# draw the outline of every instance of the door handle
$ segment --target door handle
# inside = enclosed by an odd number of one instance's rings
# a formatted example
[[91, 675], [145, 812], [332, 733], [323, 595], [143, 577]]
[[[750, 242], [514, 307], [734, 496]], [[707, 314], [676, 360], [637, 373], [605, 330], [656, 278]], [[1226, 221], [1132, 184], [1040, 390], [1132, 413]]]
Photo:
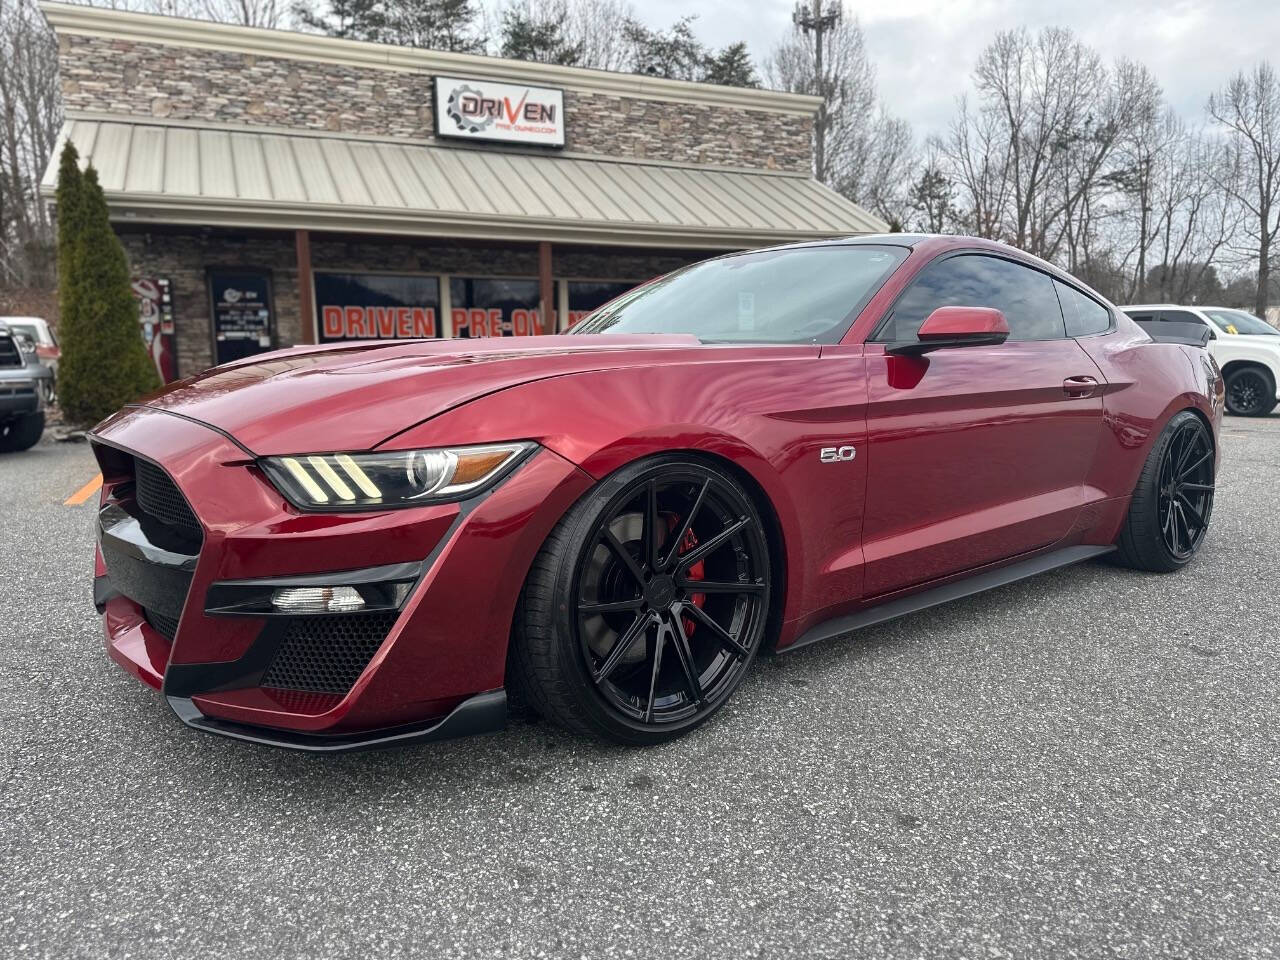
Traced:
[[1063, 391], [1069, 398], [1086, 398], [1092, 396], [1098, 385], [1098, 381], [1092, 376], [1076, 376], [1065, 379], [1063, 383]]

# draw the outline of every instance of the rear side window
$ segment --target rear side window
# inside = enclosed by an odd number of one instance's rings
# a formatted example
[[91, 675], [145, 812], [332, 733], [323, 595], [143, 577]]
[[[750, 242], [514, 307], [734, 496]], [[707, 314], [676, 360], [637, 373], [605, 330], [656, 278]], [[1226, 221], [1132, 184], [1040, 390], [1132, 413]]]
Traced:
[[873, 339], [879, 342], [914, 341], [923, 322], [932, 311], [942, 306], [992, 307], [1001, 310], [1010, 328], [1010, 340], [1041, 340], [1065, 337], [1063, 317], [1050, 276], [1001, 258], [966, 254], [948, 258], [927, 267], [897, 302], [890, 317]]
[[1054, 284], [1063, 312], [1067, 337], [1080, 337], [1105, 332], [1111, 328], [1111, 316], [1109, 310], [1101, 304], [1074, 288], [1055, 280]]

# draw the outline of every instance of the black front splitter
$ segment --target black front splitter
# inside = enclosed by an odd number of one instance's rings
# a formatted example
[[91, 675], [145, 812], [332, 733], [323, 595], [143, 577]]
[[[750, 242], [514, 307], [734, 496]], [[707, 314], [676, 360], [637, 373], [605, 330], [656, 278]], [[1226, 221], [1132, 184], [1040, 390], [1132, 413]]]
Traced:
[[187, 697], [167, 696], [167, 702], [184, 724], [194, 729], [252, 743], [316, 753], [335, 753], [403, 746], [502, 731], [506, 725], [506, 692], [500, 689], [475, 695], [464, 701], [445, 717], [430, 723], [358, 733], [333, 735], [309, 734], [240, 724], [206, 716]]

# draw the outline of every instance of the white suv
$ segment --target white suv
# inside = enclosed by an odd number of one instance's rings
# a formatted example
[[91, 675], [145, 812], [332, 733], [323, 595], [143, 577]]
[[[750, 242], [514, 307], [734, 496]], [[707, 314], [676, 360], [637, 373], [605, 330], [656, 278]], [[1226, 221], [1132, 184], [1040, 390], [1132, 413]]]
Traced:
[[1187, 306], [1168, 304], [1122, 306], [1123, 311], [1157, 339], [1204, 342], [1207, 327], [1208, 340], [1207, 347], [1221, 369], [1225, 380], [1227, 410], [1231, 413], [1246, 416], [1262, 416], [1270, 413], [1280, 399], [1280, 330], [1242, 310], [1208, 306]]

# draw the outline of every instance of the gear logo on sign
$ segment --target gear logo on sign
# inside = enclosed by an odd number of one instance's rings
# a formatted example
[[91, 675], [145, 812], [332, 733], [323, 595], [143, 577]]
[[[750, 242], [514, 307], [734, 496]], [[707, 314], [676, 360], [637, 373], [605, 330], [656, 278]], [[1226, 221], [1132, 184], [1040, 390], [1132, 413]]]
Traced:
[[461, 131], [472, 134], [482, 132], [494, 123], [494, 116], [470, 117], [464, 115], [462, 107], [462, 98], [468, 95], [479, 98], [482, 93], [468, 85], [464, 84], [453, 89], [448, 97], [446, 105], [446, 112]]

